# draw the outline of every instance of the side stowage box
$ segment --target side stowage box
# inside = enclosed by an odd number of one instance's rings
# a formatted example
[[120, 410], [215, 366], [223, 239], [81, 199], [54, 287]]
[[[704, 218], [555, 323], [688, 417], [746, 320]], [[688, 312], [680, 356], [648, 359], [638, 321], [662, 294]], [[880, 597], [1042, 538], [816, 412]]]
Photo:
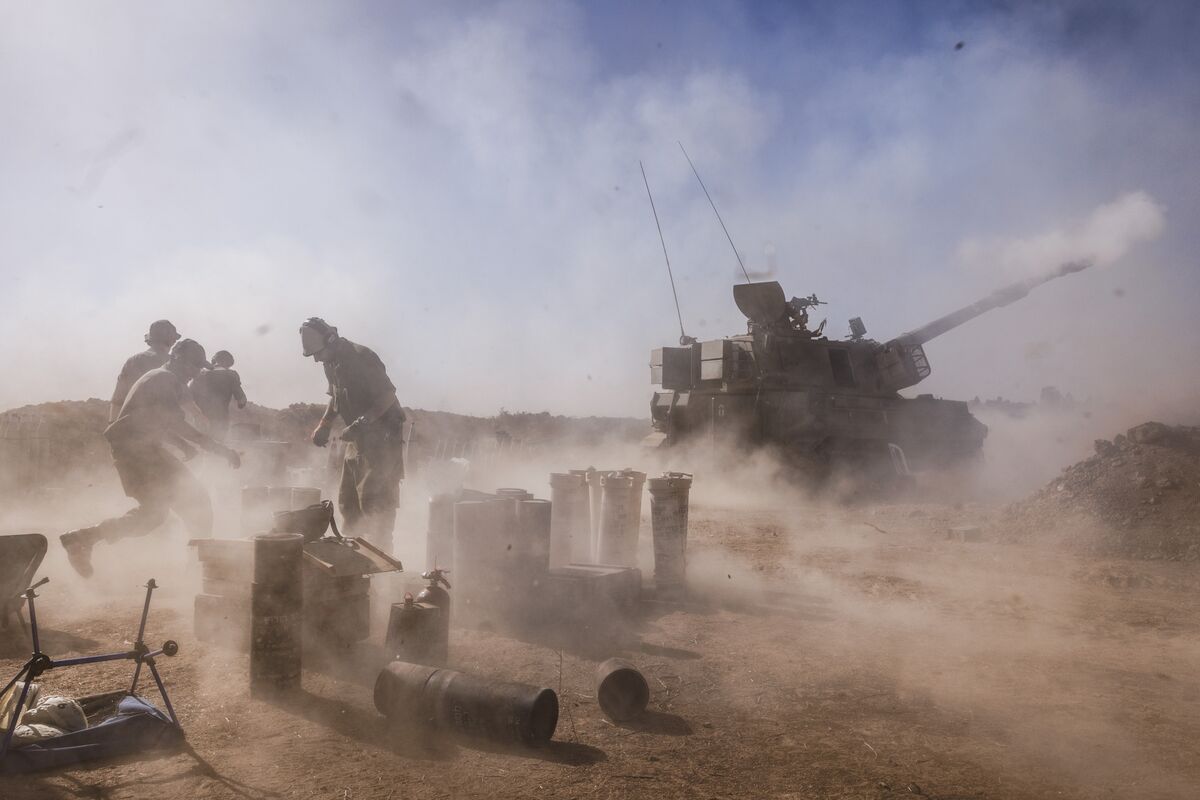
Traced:
[[721, 360], [731, 358], [733, 343], [730, 339], [707, 340], [700, 344], [702, 361]]
[[733, 366], [733, 342], [727, 339], [703, 341], [700, 345], [700, 381], [727, 381], [732, 378]]
[[681, 347], [665, 347], [651, 350], [651, 376], [652, 384], [658, 385], [667, 390], [685, 390], [691, 387], [691, 348]]

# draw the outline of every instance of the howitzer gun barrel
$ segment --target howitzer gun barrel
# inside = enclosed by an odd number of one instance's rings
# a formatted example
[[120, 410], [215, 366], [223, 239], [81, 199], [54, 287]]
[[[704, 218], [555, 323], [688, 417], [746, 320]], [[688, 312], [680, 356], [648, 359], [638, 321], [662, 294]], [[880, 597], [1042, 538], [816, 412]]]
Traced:
[[898, 339], [908, 345], [920, 345], [957, 327], [992, 309], [1008, 305], [1026, 296], [1032, 289], [1041, 284], [1068, 274], [1081, 271], [1091, 266], [1091, 261], [1076, 261], [1062, 264], [1057, 268], [1046, 273], [997, 290], [980, 300], [941, 317], [911, 331], [902, 334]]

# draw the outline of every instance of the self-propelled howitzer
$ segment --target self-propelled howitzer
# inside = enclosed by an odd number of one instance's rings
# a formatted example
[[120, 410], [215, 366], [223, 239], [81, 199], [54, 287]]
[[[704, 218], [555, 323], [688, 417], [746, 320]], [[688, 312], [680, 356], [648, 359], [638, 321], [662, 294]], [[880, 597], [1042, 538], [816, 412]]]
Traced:
[[1088, 262], [1075, 262], [999, 290], [978, 301], [883, 343], [867, 338], [860, 318], [850, 320], [851, 338], [835, 341], [808, 327], [808, 310], [821, 302], [814, 296], [787, 300], [778, 282], [750, 283], [734, 286], [734, 301], [749, 321], [747, 333], [709, 341], [684, 340], [679, 347], [656, 348], [651, 355], [652, 383], [662, 386], [650, 403], [654, 431], [645, 443], [654, 446], [672, 446], [690, 441], [733, 442], [773, 446], [816, 466], [883, 467], [900, 473], [951, 465], [978, 455], [988, 429], [970, 414], [965, 402], [937, 399], [927, 394], [905, 399], [898, 392], [922, 381], [932, 372], [922, 345], [985, 312], [1020, 300], [1039, 284], [1088, 267]]

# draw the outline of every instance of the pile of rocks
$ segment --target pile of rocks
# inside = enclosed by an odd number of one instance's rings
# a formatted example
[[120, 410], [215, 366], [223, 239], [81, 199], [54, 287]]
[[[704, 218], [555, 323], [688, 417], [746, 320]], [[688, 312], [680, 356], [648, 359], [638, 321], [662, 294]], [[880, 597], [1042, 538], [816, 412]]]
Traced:
[[1096, 440], [1094, 455], [1065, 469], [1058, 477], [1027, 499], [1008, 508], [1005, 515], [1006, 527], [1034, 538], [1058, 538], [1077, 545], [1106, 552], [1146, 558], [1200, 559], [1200, 428], [1173, 426], [1148, 421], [1111, 440]]

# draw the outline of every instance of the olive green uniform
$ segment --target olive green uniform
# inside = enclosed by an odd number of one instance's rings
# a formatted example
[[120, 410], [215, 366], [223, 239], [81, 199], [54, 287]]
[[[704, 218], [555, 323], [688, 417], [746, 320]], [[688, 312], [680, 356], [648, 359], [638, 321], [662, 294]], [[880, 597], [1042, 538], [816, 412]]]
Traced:
[[114, 462], [126, 495], [139, 503], [123, 516], [107, 520], [87, 530], [93, 539], [110, 541], [150, 533], [165, 521], [168, 511], [173, 510], [180, 516], [194, 537], [205, 538], [212, 536], [212, 507], [208, 493], [182, 462], [168, 451], [164, 445], [183, 441], [173, 432], [177, 423], [184, 420], [183, 404], [187, 391], [182, 379], [163, 367], [144, 373], [131, 387], [116, 420], [106, 428], [104, 434], [110, 445]]
[[[357, 426], [363, 430], [354, 442], [347, 442], [338, 496], [338, 506], [350, 535], [362, 537], [391, 553], [396, 511], [399, 504], [399, 486], [404, 477], [403, 426], [405, 415], [400, 405], [395, 403], [374, 422]], [[372, 350], [340, 337], [330, 344], [331, 353], [323, 364], [335, 410], [348, 426], [396, 391], [382, 362]]]
[[229, 424], [229, 405], [235, 399], [239, 407], [244, 407], [247, 401], [238, 373], [234, 370], [221, 367], [215, 367], [210, 369], [205, 369], [191, 381], [190, 387], [192, 399], [208, 421], [209, 425], [208, 433], [219, 439], [224, 438]]
[[164, 366], [168, 360], [168, 350], [158, 350], [152, 347], [147, 350], [129, 357], [124, 364], [119, 374], [110, 403], [110, 423], [116, 420], [133, 385], [145, 374], [151, 370]]

